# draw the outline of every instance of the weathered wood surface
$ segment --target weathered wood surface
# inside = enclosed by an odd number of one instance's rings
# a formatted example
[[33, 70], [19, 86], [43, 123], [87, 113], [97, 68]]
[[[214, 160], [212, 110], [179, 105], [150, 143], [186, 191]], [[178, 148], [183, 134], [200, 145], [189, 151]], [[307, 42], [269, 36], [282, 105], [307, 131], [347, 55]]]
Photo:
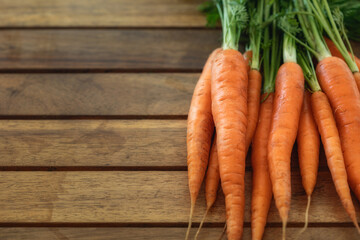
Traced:
[[[0, 228], [0, 235], [2, 240], [27, 240], [31, 239], [42, 240], [47, 240], [51, 239], [60, 240], [116, 240], [120, 239], [133, 240], [150, 240], [159, 239], [176, 240], [183, 239], [186, 232], [186, 228]], [[334, 227], [330, 228], [322, 227], [309, 227], [306, 232], [301, 235], [301, 239], [312, 240], [334, 240], [357, 239], [359, 235], [354, 227]], [[204, 228], [199, 236], [199, 240], [218, 240], [223, 228]], [[275, 227], [265, 229], [264, 240], [273, 240], [275, 236], [281, 236], [281, 228]], [[291, 240], [295, 240], [300, 228], [287, 228], [287, 239]], [[251, 240], [251, 231], [249, 227], [245, 227], [244, 230], [243, 240]], [[195, 228], [191, 231], [191, 236], [195, 236]]]
[[[0, 120], [0, 146], [1, 150], [0, 167], [102, 167], [182, 167], [185, 171], [186, 167], [186, 120], [93, 120]], [[296, 172], [298, 167], [296, 145], [292, 155], [292, 164]], [[323, 151], [321, 151], [320, 160], [320, 168], [324, 169], [327, 165]], [[249, 154], [246, 165], [249, 169], [251, 165]]]
[[[187, 171], [118, 171], [102, 172], [94, 171], [46, 172], [42, 171], [14, 172], [0, 172], [0, 188], [2, 193], [0, 197], [0, 225], [7, 222], [14, 223], [132, 223], [176, 223], [186, 225], [190, 203], [187, 183]], [[309, 216], [309, 223], [347, 223], [351, 227], [351, 222], [344, 210], [335, 191], [330, 175], [327, 171], [320, 172], [312, 200]], [[302, 223], [304, 219], [304, 212], [307, 198], [302, 186], [299, 174], [293, 171], [292, 178], [292, 204], [289, 219], [289, 223]], [[221, 224], [225, 221], [224, 199], [221, 193], [215, 206], [211, 211], [206, 221]], [[247, 172], [246, 177], [246, 191], [245, 222], [250, 222], [251, 173]], [[199, 222], [205, 210], [204, 194], [201, 190], [193, 222]], [[276, 209], [273, 204], [269, 212], [268, 223], [281, 223]], [[358, 210], [359, 203], [355, 203]]]
[[0, 166], [110, 166], [179, 166], [186, 167], [186, 120], [70, 120], [38, 120], [34, 121], [12, 120], [7, 121], [3, 120], [0, 123], [0, 145], [1, 151]]
[[130, 71], [141, 70], [164, 70], [168, 71], [201, 70], [207, 57], [213, 49], [220, 46], [220, 31], [214, 30], [139, 30], [130, 29], [122, 30], [103, 29], [94, 30], [63, 29], [59, 30], [2, 30], [0, 36], [0, 70], [43, 69], [61, 69], [110, 70], [114, 69]]
[[[221, 33], [219, 29], [204, 29], [205, 20], [195, 7], [204, 0], [60, 0], [0, 0], [0, 72], [16, 72], [11, 74], [0, 74], [0, 115], [2, 119], [20, 117], [28, 120], [0, 120], [0, 227], [0, 240], [35, 239], [88, 239], [92, 240], [109, 239], [183, 239], [185, 232], [190, 204], [187, 182], [186, 161], [186, 118], [193, 89], [206, 58], [213, 49], [221, 45]], [[320, 164], [320, 171], [310, 210], [310, 228], [300, 239], [354, 239], [359, 238], [343, 208], [336, 193], [322, 152]], [[295, 150], [292, 157], [292, 202], [289, 222], [288, 239], [294, 239], [303, 223], [306, 198], [300, 178]], [[209, 215], [201, 239], [218, 239], [225, 218], [223, 194], [219, 193], [219, 198]], [[281, 235], [280, 222], [276, 208], [273, 203], [269, 215], [269, 225], [265, 234], [265, 240], [277, 238]], [[250, 239], [250, 209], [251, 173], [248, 158], [246, 178], [246, 206], [244, 239]], [[198, 224], [206, 207], [202, 189], [197, 206], [194, 221]], [[360, 55], [360, 43], [354, 45], [356, 55]], [[47, 120], [42, 118], [68, 118], [73, 120]], [[359, 203], [356, 199], [355, 204], [359, 213]], [[23, 72], [42, 72], [37, 74]]]
[[[211, 51], [221, 45], [220, 30], [162, 30], [158, 29], [152, 30], [144, 30], [126, 29], [118, 30], [110, 29], [106, 30], [102, 29], [90, 30], [62, 29], [60, 30], [2, 30], [0, 36], [0, 67], [1, 71], [18, 70], [75, 70], [90, 71], [99, 70], [136, 71], [200, 71]], [[354, 47], [356, 55], [360, 55], [360, 46], [358, 42]]]
[[193, 91], [200, 74], [183, 74], [169, 73], [159, 74], [155, 73], [151, 74], [140, 74], [133, 73], [129, 74], [0, 74], [0, 116], [13, 115], [47, 115], [45, 116], [84, 115], [100, 116], [102, 115], [115, 116], [144, 115], [142, 116], [177, 115], [187, 115]]
[[205, 27], [205, 19], [197, 9], [197, 6], [204, 0], [138, 0], [134, 1], [124, 0], [78, 0], [74, 1], [70, 0], [25, 0], [1, 0], [0, 17], [0, 27]]

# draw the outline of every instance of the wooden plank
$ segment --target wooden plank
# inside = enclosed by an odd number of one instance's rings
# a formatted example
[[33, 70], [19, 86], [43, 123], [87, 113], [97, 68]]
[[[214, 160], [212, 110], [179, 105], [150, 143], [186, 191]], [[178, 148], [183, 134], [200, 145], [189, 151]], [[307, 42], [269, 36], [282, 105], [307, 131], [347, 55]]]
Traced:
[[[88, 172], [84, 171], [76, 172], [0, 172], [0, 189], [3, 194], [0, 195], [0, 222], [23, 223], [123, 223], [181, 223], [185, 225], [188, 219], [188, 212], [190, 203], [187, 182], [187, 172], [148, 171], [144, 172], [134, 171]], [[351, 225], [350, 221], [343, 208], [335, 191], [329, 172], [320, 172], [310, 208], [309, 223], [347, 223]], [[292, 173], [292, 179], [293, 197], [289, 219], [289, 223], [303, 223], [304, 213], [307, 198], [301, 185], [299, 173]], [[225, 221], [224, 198], [220, 195], [215, 207], [211, 210], [207, 221], [221, 224]], [[250, 211], [251, 173], [246, 173], [246, 204], [245, 221], [250, 222]], [[199, 222], [205, 210], [205, 205], [203, 191], [201, 191], [194, 218], [194, 222]], [[274, 204], [270, 209], [268, 222], [280, 224], [280, 220]], [[358, 201], [355, 206], [359, 209]]]
[[0, 27], [205, 27], [205, 17], [200, 14], [196, 7], [204, 0], [138, 0], [134, 1], [122, 0], [79, 0], [75, 1], [67, 0], [54, 0], [50, 1], [44, 0], [2, 0], [0, 11]]
[[45, 115], [49, 116], [90, 115], [102, 116], [103, 115], [114, 116], [145, 115], [149, 116], [154, 115], [158, 116], [161, 115], [187, 115], [193, 91], [198, 78], [200, 74], [157, 74], [152, 74], [0, 74], [0, 115], [4, 116], [9, 115]]
[[[221, 32], [217, 30], [201, 30], [197, 29], [179, 30], [154, 30], [124, 29], [120, 30], [112, 29], [83, 30], [71, 29], [62, 29], [58, 30], [2, 30], [0, 36], [0, 67], [1, 71], [18, 70], [90, 70], [147, 71], [151, 70], [158, 71], [201, 71], [207, 57], [211, 51], [221, 45]], [[360, 55], [360, 43], [354, 44], [355, 54]]]
[[71, 120], [42, 120], [38, 121], [6, 120], [0, 122], [0, 144], [1, 150], [0, 166], [123, 166], [186, 166], [186, 120]]
[[[0, 125], [0, 147], [1, 151], [0, 166], [15, 167], [60, 167], [80, 167], [84, 166], [103, 167], [165, 167], [186, 167], [186, 120], [59, 120], [1, 120]], [[298, 168], [296, 145], [292, 155], [292, 162], [294, 170]], [[320, 160], [320, 168], [327, 167], [323, 151], [321, 151]], [[251, 167], [250, 157], [248, 155], [246, 166]]]
[[143, 69], [168, 70], [200, 70], [211, 51], [215, 48], [220, 46], [220, 31], [216, 30], [110, 30], [91, 30], [64, 29], [60, 30], [2, 30], [0, 36], [0, 66], [1, 70], [42, 69], [104, 69], [109, 70], [113, 69], [126, 71]]
[[[184, 238], [186, 232], [186, 228], [0, 228], [0, 235], [2, 240], [47, 240], [51, 239], [68, 240], [116, 240], [120, 239], [135, 240], [148, 240], [159, 239], [176, 240]], [[358, 234], [355, 228], [349, 227], [343, 228], [345, 227], [310, 227], [301, 235], [301, 239], [308, 240], [331, 240], [358, 239]], [[204, 228], [199, 236], [199, 240], [218, 240], [223, 228]], [[272, 240], [281, 236], [281, 228], [267, 228], [263, 240]], [[300, 229], [298, 228], [287, 228], [287, 239], [295, 239]], [[251, 230], [248, 226], [244, 228], [243, 240], [251, 240]], [[191, 236], [194, 236], [196, 229], [192, 229]]]

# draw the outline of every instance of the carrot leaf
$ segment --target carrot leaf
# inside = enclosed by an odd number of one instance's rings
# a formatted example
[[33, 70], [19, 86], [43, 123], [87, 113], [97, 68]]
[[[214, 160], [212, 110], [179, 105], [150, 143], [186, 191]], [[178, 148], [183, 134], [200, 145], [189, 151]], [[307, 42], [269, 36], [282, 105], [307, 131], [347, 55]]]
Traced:
[[222, 25], [223, 39], [223, 49], [231, 49], [238, 50], [238, 45], [240, 38], [241, 32], [247, 27], [248, 21], [248, 14], [246, 8], [246, 0], [215, 0], [214, 2], [218, 10], [218, 11]]
[[257, 6], [253, 5], [250, 14], [249, 32], [250, 44], [250, 49], [252, 50], [253, 54], [253, 55], [251, 63], [251, 68], [253, 69], [260, 70], [260, 63], [261, 65], [260, 56], [260, 50], [262, 37], [263, 29], [261, 26], [263, 21], [264, 1], [265, 0], [258, 0]]

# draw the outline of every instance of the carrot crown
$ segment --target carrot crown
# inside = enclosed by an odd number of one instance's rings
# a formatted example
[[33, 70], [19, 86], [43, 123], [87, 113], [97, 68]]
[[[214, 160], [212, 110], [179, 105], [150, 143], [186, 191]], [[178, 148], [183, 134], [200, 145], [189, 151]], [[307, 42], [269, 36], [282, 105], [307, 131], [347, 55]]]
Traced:
[[310, 88], [310, 89], [312, 92], [321, 91], [321, 88], [318, 81], [316, 76], [316, 72], [314, 67], [310, 53], [306, 50], [304, 51], [298, 51], [297, 56], [298, 62], [301, 67], [303, 71], [306, 82]]
[[223, 42], [222, 49], [231, 49], [238, 50], [238, 45], [241, 33], [242, 30], [246, 27], [248, 20], [248, 16], [245, 5], [246, 5], [246, 0], [215, 0], [216, 5], [219, 13], [222, 25], [223, 35]]

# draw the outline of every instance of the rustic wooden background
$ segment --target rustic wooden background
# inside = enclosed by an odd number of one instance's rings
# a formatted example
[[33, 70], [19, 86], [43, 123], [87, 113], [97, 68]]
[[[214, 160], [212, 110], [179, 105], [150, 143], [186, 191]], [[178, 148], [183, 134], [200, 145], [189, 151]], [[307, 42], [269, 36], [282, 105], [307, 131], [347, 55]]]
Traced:
[[[221, 37], [219, 29], [205, 29], [205, 18], [196, 11], [200, 0], [112, 0], [0, 0], [0, 208], [0, 240], [32, 239], [40, 240], [57, 239], [61, 240], [162, 239], [182, 239], [185, 234], [190, 203], [187, 185], [185, 136], [186, 132], [186, 119], [192, 93], [203, 64], [210, 51], [219, 46]], [[322, 153], [319, 176], [310, 211], [309, 228], [301, 239], [359, 239], [337, 196]], [[292, 201], [288, 232], [289, 239], [293, 239], [303, 224], [306, 197], [301, 184], [296, 155], [294, 152], [292, 182]], [[200, 239], [217, 239], [224, 224], [224, 197], [220, 194], [215, 207], [210, 213]], [[277, 239], [281, 231], [281, 225], [276, 209], [272, 206], [269, 215], [265, 239]], [[251, 169], [248, 163], [246, 178], [246, 206], [244, 239], [250, 239], [250, 209]], [[199, 198], [194, 221], [196, 227], [205, 209], [203, 192]], [[358, 43], [355, 51], [360, 55], [360, 48]]]

